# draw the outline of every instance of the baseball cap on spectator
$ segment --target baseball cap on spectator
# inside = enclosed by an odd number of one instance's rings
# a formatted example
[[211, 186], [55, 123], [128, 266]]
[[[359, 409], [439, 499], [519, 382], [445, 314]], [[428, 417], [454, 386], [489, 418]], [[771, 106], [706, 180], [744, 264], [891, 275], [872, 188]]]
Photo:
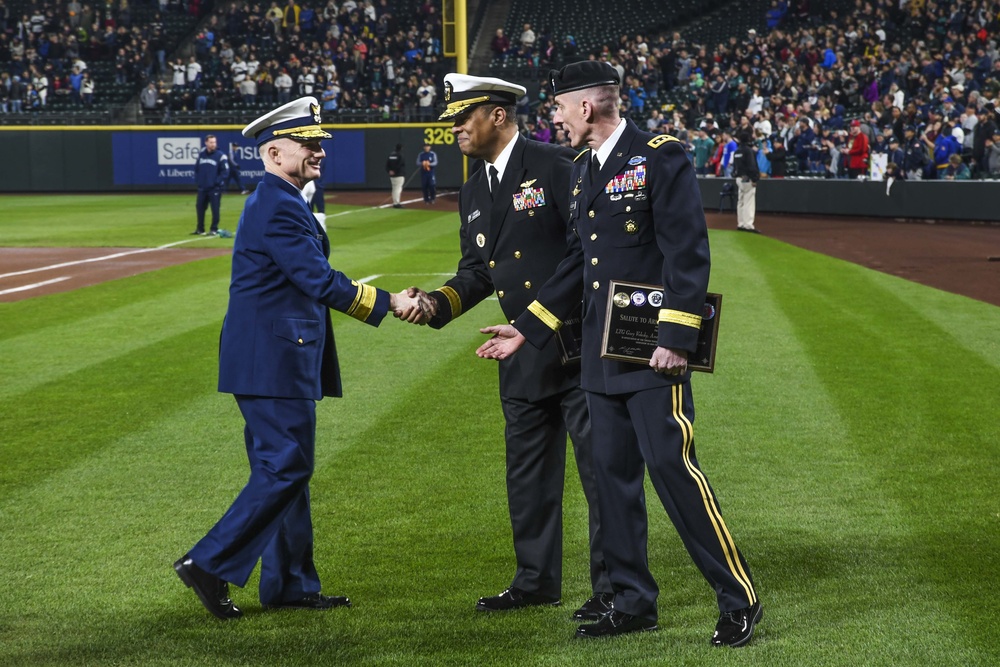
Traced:
[[862, 125], [861, 124], [860, 120], [856, 119], [855, 119], [851, 121], [850, 126], [853, 127], [859, 127]]
[[892, 136], [891, 138], [890, 136], [889, 141], [888, 140], [889, 145], [895, 144], [899, 144], [900, 142], [898, 137]]

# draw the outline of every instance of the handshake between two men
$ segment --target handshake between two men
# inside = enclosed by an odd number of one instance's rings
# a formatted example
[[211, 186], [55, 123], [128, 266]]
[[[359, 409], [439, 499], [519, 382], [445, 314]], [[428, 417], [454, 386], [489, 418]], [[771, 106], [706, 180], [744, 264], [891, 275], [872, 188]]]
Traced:
[[[391, 295], [390, 307], [393, 311], [395, 317], [413, 324], [426, 325], [437, 315], [438, 303], [424, 291], [412, 285], [404, 291]], [[479, 332], [493, 336], [475, 351], [480, 358], [501, 360], [513, 355], [527, 340], [511, 325], [505, 324], [481, 328]]]

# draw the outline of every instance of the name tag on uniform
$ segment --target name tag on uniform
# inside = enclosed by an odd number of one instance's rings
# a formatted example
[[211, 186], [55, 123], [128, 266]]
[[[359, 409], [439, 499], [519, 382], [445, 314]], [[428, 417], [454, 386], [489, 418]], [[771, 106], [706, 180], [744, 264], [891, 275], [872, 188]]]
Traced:
[[467, 223], [470, 223], [479, 217], [480, 217], [481, 213], [478, 209], [469, 214], [469, 215], [467, 219]]

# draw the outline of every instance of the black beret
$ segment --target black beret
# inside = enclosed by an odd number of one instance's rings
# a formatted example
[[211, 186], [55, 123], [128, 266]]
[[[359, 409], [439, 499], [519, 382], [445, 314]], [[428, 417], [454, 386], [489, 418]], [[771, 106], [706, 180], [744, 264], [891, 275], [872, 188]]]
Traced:
[[551, 70], [549, 75], [554, 95], [598, 86], [611, 85], [621, 86], [619, 74], [617, 70], [606, 62], [588, 60], [569, 64], [558, 70]]

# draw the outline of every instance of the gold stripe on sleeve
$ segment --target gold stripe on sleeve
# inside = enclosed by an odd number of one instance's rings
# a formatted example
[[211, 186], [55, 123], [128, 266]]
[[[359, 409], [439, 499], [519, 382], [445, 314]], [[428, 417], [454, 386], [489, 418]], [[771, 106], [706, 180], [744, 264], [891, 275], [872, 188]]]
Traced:
[[559, 331], [564, 323], [536, 300], [529, 304], [527, 309], [553, 331]]
[[700, 329], [702, 320], [701, 316], [681, 311], [666, 309], [660, 309], [658, 318], [659, 322], [664, 322], [688, 326], [696, 329]]
[[353, 317], [356, 309], [361, 301], [362, 296], [363, 292], [361, 285], [356, 281], [352, 280], [351, 285], [357, 288], [357, 292], [353, 301], [350, 307], [346, 310], [346, 314]]
[[377, 297], [377, 288], [366, 284], [361, 284], [359, 294], [355, 301], [355, 305], [352, 307], [354, 312], [348, 312], [349, 315], [361, 321], [366, 321], [373, 311]]
[[462, 307], [461, 300], [456, 290], [448, 286], [442, 286], [436, 290], [444, 295], [449, 302], [451, 309], [451, 318], [453, 319], [458, 317], [462, 312]]

